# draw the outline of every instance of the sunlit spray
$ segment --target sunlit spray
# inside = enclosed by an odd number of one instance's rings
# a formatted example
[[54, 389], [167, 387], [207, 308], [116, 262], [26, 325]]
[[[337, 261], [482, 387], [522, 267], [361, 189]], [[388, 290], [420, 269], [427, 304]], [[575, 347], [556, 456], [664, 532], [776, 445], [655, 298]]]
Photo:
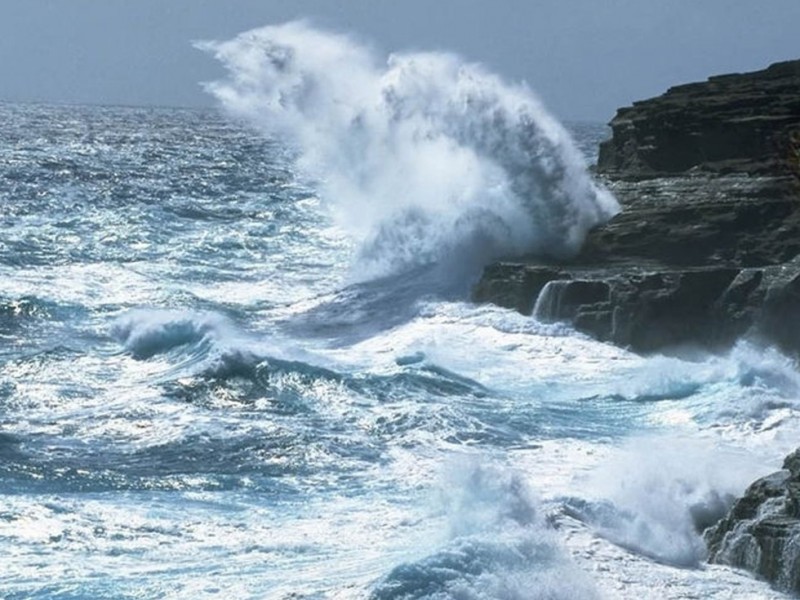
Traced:
[[526, 85], [510, 85], [484, 68], [447, 53], [399, 53], [382, 60], [377, 53], [346, 36], [318, 30], [300, 21], [248, 31], [227, 42], [201, 42], [197, 46], [212, 53], [227, 69], [228, 77], [205, 86], [230, 113], [251, 123], [265, 133], [286, 139], [299, 150], [298, 167], [319, 182], [320, 192], [340, 225], [355, 239], [358, 249], [353, 278], [361, 280], [397, 273], [427, 264], [480, 265], [495, 257], [528, 253], [564, 257], [575, 254], [589, 229], [613, 215], [619, 208], [612, 195], [592, 181], [583, 159], [567, 132], [543, 107]]

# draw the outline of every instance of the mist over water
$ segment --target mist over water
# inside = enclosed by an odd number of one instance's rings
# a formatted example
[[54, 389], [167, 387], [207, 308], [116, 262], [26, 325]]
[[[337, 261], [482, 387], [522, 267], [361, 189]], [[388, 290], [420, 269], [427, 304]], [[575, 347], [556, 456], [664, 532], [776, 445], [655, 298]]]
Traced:
[[426, 52], [391, 54], [387, 59], [347, 36], [321, 31], [299, 21], [246, 32], [229, 41], [198, 43], [224, 64], [229, 77], [206, 85], [230, 113], [249, 122], [265, 133], [291, 140], [299, 150], [298, 166], [318, 180], [322, 195], [340, 226], [355, 239], [359, 249], [353, 277], [362, 280], [432, 263], [443, 263], [460, 273], [499, 256], [529, 253], [566, 257], [578, 250], [588, 229], [610, 217], [619, 209], [613, 196], [590, 179], [584, 159], [567, 133], [524, 85], [510, 85], [477, 64], [468, 63], [453, 54]]

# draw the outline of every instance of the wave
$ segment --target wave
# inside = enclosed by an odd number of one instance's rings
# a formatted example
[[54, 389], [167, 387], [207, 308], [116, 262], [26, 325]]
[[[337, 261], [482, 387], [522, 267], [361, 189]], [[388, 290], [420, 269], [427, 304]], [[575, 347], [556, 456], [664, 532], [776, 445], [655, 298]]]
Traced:
[[[637, 366], [623, 379], [598, 388], [600, 393], [623, 400], [645, 403], [664, 401], [683, 401], [682, 406], [692, 414], [694, 419], [708, 426], [733, 425], [758, 431], [770, 427], [781, 414], [795, 414], [800, 408], [800, 376], [796, 369], [796, 361], [782, 354], [775, 347], [764, 347], [740, 340], [726, 355], [699, 355], [690, 360], [664, 356], [653, 356]], [[786, 452], [793, 448], [787, 445]]]
[[612, 195], [594, 183], [586, 171], [585, 161], [564, 128], [549, 114], [525, 85], [511, 85], [479, 65], [468, 63], [451, 53], [394, 53], [384, 61], [368, 48], [343, 35], [318, 30], [301, 21], [244, 32], [230, 41], [199, 42], [196, 46], [213, 54], [227, 68], [228, 78], [205, 86], [230, 113], [251, 123], [264, 132], [290, 140], [299, 149], [298, 167], [318, 180], [322, 194], [340, 224], [357, 242], [359, 249], [354, 270], [354, 280], [371, 279], [426, 264], [447, 264], [441, 276], [461, 279], [488, 260], [502, 255], [534, 253], [564, 257], [577, 252], [588, 229], [612, 216], [619, 208]]
[[398, 358], [396, 371], [382, 374], [354, 373], [342, 367], [338, 368], [319, 356], [277, 343], [272, 344], [238, 329], [235, 324], [221, 315], [194, 311], [138, 309], [119, 317], [112, 327], [111, 333], [129, 354], [139, 361], [165, 355], [173, 365], [158, 377], [162, 383], [171, 383], [188, 376], [198, 380], [172, 391], [190, 398], [207, 387], [203, 382], [215, 383], [240, 378], [256, 385], [241, 401], [246, 402], [269, 391], [273, 395], [302, 395], [304, 390], [312, 397], [320, 384], [339, 386], [364, 398], [385, 402], [411, 395], [438, 397], [451, 396], [484, 397], [489, 391], [478, 382], [450, 371], [426, 360], [424, 355]]
[[227, 322], [222, 316], [211, 313], [205, 313], [182, 311], [138, 309], [128, 312], [114, 323], [111, 333], [136, 359], [145, 359], [168, 352], [179, 347], [201, 342], [219, 336], [219, 332], [227, 327]]
[[443, 299], [463, 297], [468, 291], [467, 281], [443, 281], [441, 270], [430, 266], [422, 266], [397, 274], [349, 285], [318, 300], [308, 308], [290, 316], [282, 325], [292, 336], [324, 338], [332, 345], [349, 345], [375, 336], [380, 333], [413, 320], [424, 307], [424, 300], [434, 297]]
[[540, 513], [538, 502], [518, 474], [470, 463], [466, 465], [451, 465], [450, 474], [442, 490], [442, 504], [448, 518], [449, 538], [438, 550], [420, 560], [398, 565], [373, 588], [370, 600], [446, 600], [452, 598], [518, 600], [578, 600], [599, 598], [598, 594], [589, 578], [577, 569], [560, 546], [554, 534]]
[[644, 437], [631, 440], [613, 458], [602, 464], [580, 485], [590, 497], [566, 499], [564, 503], [566, 513], [590, 525], [601, 535], [616, 544], [663, 563], [684, 567], [698, 567], [705, 558], [706, 549], [701, 537], [703, 531], [725, 515], [735, 499], [755, 477], [765, 470], [752, 455], [718, 446], [716, 442], [666, 437]]

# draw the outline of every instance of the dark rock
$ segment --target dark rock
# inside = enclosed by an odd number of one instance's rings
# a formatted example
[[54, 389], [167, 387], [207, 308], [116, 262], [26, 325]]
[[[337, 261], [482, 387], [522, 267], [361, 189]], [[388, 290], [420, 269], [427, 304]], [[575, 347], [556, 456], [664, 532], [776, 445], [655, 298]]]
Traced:
[[746, 334], [772, 341], [788, 351], [800, 352], [800, 207], [800, 61], [791, 61], [754, 73], [710, 78], [707, 82], [675, 87], [662, 96], [621, 110], [612, 122], [613, 138], [602, 145], [598, 169], [624, 209], [608, 223], [590, 232], [579, 255], [568, 262], [552, 263], [533, 257], [489, 265], [474, 292], [475, 301], [489, 301], [530, 315], [540, 299], [537, 319], [570, 321], [579, 331], [643, 352], [690, 344], [719, 350]]
[[783, 468], [789, 471], [792, 477], [800, 480], [800, 448], [785, 458]]
[[487, 269], [476, 291], [475, 300], [488, 301], [532, 315], [536, 306], [538, 319], [546, 321], [569, 321], [579, 331], [639, 352], [648, 352], [689, 345], [714, 350], [724, 350], [742, 336], [748, 335], [775, 343], [786, 351], [797, 351], [800, 344], [800, 257], [782, 264], [742, 268], [725, 264], [682, 267], [651, 263], [618, 262], [601, 265], [562, 265], [557, 268], [526, 263], [502, 263]]
[[710, 562], [729, 565], [749, 570], [763, 577], [784, 591], [800, 593], [800, 449], [786, 458], [782, 470], [760, 479], [751, 485], [723, 519], [706, 531], [704, 535], [708, 548]]
[[536, 300], [543, 287], [549, 282], [560, 277], [560, 271], [546, 267], [526, 268], [525, 265], [497, 263], [486, 268], [481, 279], [473, 291], [473, 299], [477, 302], [491, 302], [507, 308], [512, 308], [524, 314], [531, 314]]
[[791, 181], [784, 177], [753, 177], [738, 175], [718, 177], [696, 174], [688, 177], [661, 178], [636, 182], [610, 181], [609, 185], [623, 205], [623, 210], [608, 223], [590, 232], [577, 261], [592, 264], [624, 259], [648, 260], [670, 265], [695, 266], [723, 263], [744, 267], [779, 263], [791, 259], [800, 252], [800, 200]]
[[[717, 303], [740, 274], [739, 270], [728, 268], [647, 269], [630, 265], [603, 268], [565, 267], [558, 271], [556, 280], [552, 268], [544, 267], [540, 274], [534, 265], [519, 265], [520, 274], [512, 279], [548, 280], [539, 289], [540, 299], [537, 305], [537, 318], [544, 320], [569, 320], [579, 330], [601, 339], [644, 352], [667, 346], [674, 346], [691, 343], [701, 336], [713, 346], [729, 343], [734, 335], [744, 333], [745, 327], [729, 332], [717, 317]], [[515, 296], [493, 298], [496, 303], [511, 308], [519, 308]], [[486, 278], [487, 289], [500, 287], [503, 282]], [[494, 275], [502, 277], [512, 266], [506, 265], [502, 271], [493, 271]], [[529, 302], [524, 313], [531, 314], [533, 307]]]
[[798, 116], [800, 112], [800, 61], [790, 61], [773, 65], [760, 72], [712, 77], [706, 82], [675, 86], [659, 97], [635, 103], [630, 107], [620, 109], [611, 123], [613, 138], [601, 145], [597, 168], [602, 172], [613, 173], [618, 177], [636, 179], [667, 174], [685, 173], [693, 168], [720, 173], [730, 172], [773, 175], [782, 171], [789, 173], [793, 166]]

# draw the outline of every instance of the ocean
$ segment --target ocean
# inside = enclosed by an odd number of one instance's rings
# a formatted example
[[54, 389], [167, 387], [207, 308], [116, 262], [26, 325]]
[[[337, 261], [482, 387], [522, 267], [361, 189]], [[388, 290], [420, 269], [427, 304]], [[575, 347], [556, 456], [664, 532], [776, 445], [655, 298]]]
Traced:
[[[780, 467], [782, 456], [797, 446], [800, 376], [794, 363], [776, 351], [741, 342], [725, 355], [640, 356], [590, 339], [562, 323], [547, 323], [495, 306], [471, 304], [469, 292], [487, 261], [528, 251], [567, 256], [588, 229], [617, 211], [613, 196], [586, 171], [607, 131], [603, 124], [558, 124], [526, 88], [509, 86], [483, 69], [449, 55], [403, 54], [379, 69], [366, 49], [297, 24], [206, 47], [228, 66], [229, 78], [209, 86], [219, 110], [0, 103], [0, 597], [54, 599], [157, 598], [406, 599], [782, 598], [765, 584], [728, 567], [705, 564], [701, 534], [754, 479]], [[331, 75], [330, 59], [354, 65], [347, 76]], [[326, 58], [302, 53], [309, 35]], [[253, 47], [264, 49], [269, 60], [250, 61]]]

